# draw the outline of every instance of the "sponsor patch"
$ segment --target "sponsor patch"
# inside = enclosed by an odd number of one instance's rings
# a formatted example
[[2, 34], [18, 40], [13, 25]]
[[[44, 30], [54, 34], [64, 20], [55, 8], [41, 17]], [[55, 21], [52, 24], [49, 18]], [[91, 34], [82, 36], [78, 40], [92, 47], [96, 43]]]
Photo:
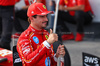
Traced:
[[20, 43], [30, 41], [28, 39], [24, 39], [19, 42]]
[[24, 50], [23, 53], [24, 54], [26, 55], [27, 54], [30, 52], [30, 48], [28, 48]]
[[39, 43], [39, 39], [35, 36], [34, 35], [33, 40], [37, 45]]
[[20, 58], [16, 58], [18, 59], [15, 59], [14, 63], [17, 63], [22, 62]]
[[45, 61], [45, 66], [51, 66], [50, 63], [50, 58], [48, 56]]
[[30, 42], [25, 42], [25, 43], [20, 46], [23, 47], [24, 47], [28, 45], [29, 43]]
[[26, 47], [22, 47], [22, 50], [24, 50], [30, 47], [28, 46], [24, 46]]

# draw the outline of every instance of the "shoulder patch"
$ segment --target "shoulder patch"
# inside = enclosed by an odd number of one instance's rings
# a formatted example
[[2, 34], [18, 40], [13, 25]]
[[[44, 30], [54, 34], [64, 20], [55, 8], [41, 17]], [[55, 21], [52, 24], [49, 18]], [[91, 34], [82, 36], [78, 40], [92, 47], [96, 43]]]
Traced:
[[39, 39], [35, 36], [34, 35], [33, 40], [37, 45], [39, 43]]

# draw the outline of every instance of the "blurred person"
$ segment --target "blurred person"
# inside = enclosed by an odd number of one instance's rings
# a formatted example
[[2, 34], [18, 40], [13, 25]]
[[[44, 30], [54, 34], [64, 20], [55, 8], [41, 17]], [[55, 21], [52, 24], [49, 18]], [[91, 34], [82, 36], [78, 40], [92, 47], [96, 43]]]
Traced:
[[65, 54], [64, 45], [59, 45], [57, 50], [56, 54], [54, 54], [53, 47], [53, 43], [56, 41], [58, 41], [58, 37], [57, 34], [53, 33], [52, 34], [52, 29], [50, 29], [50, 34], [44, 29], [46, 26], [48, 21], [47, 16], [47, 14], [52, 13], [52, 11], [48, 11], [45, 5], [41, 3], [33, 3], [35, 4], [31, 4], [28, 9], [27, 14], [30, 25], [29, 26], [20, 36], [17, 43], [17, 50], [19, 54], [20, 59], [21, 58], [23, 66], [34, 66], [32, 65], [37, 66], [53, 66], [57, 65], [57, 59], [60, 54], [62, 54], [64, 56]]
[[[50, 14], [49, 17], [49, 21], [48, 26], [44, 29], [48, 29], [47, 30], [51, 28], [52, 29], [53, 29], [54, 19], [55, 14]], [[48, 4], [49, 8], [47, 8], [51, 11], [55, 12], [55, 7], [56, 3], [55, 5], [55, 0], [50, 0], [49, 2], [49, 6]]]
[[12, 30], [13, 26], [12, 28], [14, 17], [14, 10], [15, 0], [0, 0], [0, 17], [2, 20], [2, 31], [0, 41], [0, 48], [1, 48], [9, 49], [10, 51], [10, 46], [11, 38]]
[[76, 33], [77, 31], [75, 41], [82, 41], [84, 36], [84, 25], [88, 25], [91, 24], [93, 17], [93, 12], [90, 5], [88, 0], [60, 0], [59, 6], [58, 19], [58, 25], [62, 26], [61, 27], [61, 32], [65, 34], [62, 35], [62, 39], [65, 40], [75, 39], [74, 38], [74, 36], [72, 32], [70, 32], [70, 31], [65, 23], [66, 22], [74, 24], [76, 24], [77, 28]]
[[0, 17], [0, 37], [1, 39], [2, 27], [2, 19]]
[[[47, 24], [47, 27], [45, 29], [49, 31], [50, 28], [53, 29], [54, 18], [54, 14], [49, 14], [47, 17], [49, 20]], [[55, 6], [54, 5], [52, 5], [56, 3], [52, 0], [45, 0], [46, 4], [45, 4], [48, 10], [55, 12], [53, 11], [55, 11], [54, 8], [55, 10]], [[53, 2], [53, 3], [52, 4], [52, 2]]]
[[[14, 27], [16, 31], [16, 33], [12, 35], [12, 39], [14, 36], [14, 38], [18, 38], [23, 31], [25, 30], [20, 23], [20, 19], [26, 21], [27, 23], [28, 19], [27, 14], [27, 10], [30, 4], [29, 0], [24, 0], [25, 4], [25, 6], [20, 7], [22, 8], [18, 7], [15, 7], [15, 18]], [[38, 0], [35, 2], [40, 3], [41, 3], [45, 4], [45, 0]], [[15, 1], [18, 3], [18, 0]], [[19, 1], [20, 3], [20, 0]], [[35, 0], [33, 0], [33, 1], [34, 1]]]

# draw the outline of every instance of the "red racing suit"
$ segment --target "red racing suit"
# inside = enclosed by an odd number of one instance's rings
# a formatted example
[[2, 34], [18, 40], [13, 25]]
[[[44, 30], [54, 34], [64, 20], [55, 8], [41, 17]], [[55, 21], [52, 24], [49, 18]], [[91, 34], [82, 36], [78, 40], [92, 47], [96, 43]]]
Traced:
[[23, 66], [54, 66], [58, 63], [56, 63], [57, 59], [55, 56], [53, 49], [53, 45], [49, 45], [47, 41], [46, 41], [48, 38], [49, 33], [45, 30], [43, 28], [41, 31], [34, 29], [31, 25], [28, 27], [29, 28], [25, 30], [21, 35], [18, 40], [17, 46], [17, 50], [19, 54], [20, 59], [21, 58]]

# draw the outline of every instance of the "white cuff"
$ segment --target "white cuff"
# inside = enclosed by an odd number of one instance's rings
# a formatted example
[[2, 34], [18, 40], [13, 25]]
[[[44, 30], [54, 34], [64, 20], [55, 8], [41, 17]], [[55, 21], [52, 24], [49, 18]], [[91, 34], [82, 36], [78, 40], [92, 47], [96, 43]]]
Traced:
[[46, 41], [43, 42], [44, 46], [46, 46], [46, 47], [48, 50], [50, 46], [51, 47], [49, 43]]
[[58, 57], [57, 59], [56, 54], [54, 54], [54, 59], [57, 63]]

